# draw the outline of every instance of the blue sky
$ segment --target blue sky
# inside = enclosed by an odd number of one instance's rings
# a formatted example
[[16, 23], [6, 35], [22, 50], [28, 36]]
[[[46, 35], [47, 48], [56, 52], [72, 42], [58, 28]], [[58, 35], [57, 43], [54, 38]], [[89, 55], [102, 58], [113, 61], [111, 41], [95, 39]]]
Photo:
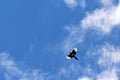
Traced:
[[[22, 0], [18, 1], [14, 0], [10, 1], [6, 0], [4, 1], [0, 1], [0, 76], [0, 80], [120, 80], [120, 36], [120, 4], [119, 0], [90, 0], [51, 0], [47, 1], [43, 0]], [[77, 57], [79, 58], [79, 62], [74, 59], [68, 60], [64, 57], [75, 47], [79, 48], [78, 49]]]

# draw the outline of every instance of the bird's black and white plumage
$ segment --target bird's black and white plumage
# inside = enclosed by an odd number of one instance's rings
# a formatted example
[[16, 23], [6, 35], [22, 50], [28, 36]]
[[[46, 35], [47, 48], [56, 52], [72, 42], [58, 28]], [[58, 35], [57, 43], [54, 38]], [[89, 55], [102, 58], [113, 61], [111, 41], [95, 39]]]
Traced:
[[74, 57], [77, 61], [79, 59], [75, 56], [77, 52], [77, 48], [74, 48], [72, 52], [70, 52], [70, 54], [65, 57], [68, 59], [70, 59]]

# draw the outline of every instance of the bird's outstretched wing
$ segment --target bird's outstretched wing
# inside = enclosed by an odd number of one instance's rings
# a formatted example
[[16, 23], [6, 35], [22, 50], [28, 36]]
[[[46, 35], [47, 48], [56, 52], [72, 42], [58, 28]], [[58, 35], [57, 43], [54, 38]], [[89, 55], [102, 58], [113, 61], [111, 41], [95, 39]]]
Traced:
[[74, 48], [71, 54], [72, 54], [76, 55], [77, 51], [77, 48]]
[[65, 57], [68, 59], [71, 59], [73, 57], [71, 53]]

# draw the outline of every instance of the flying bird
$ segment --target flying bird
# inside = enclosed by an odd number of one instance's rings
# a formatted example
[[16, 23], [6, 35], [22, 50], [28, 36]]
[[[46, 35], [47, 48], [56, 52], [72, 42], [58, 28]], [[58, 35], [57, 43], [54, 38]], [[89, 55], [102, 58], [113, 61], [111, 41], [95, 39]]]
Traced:
[[75, 48], [71, 51], [73, 52], [69, 52], [71, 53], [65, 57], [68, 59], [70, 59], [74, 57], [76, 60], [80, 60], [75, 56], [76, 54], [78, 49], [76, 48]]

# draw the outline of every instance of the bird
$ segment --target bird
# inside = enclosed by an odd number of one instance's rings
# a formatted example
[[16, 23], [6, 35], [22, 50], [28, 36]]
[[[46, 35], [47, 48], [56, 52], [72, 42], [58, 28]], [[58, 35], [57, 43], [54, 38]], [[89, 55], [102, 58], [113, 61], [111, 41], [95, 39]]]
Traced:
[[71, 51], [73, 52], [68, 53], [70, 54], [65, 57], [68, 59], [72, 59], [74, 57], [76, 60], [80, 60], [75, 56], [78, 50], [79, 49], [75, 48]]

